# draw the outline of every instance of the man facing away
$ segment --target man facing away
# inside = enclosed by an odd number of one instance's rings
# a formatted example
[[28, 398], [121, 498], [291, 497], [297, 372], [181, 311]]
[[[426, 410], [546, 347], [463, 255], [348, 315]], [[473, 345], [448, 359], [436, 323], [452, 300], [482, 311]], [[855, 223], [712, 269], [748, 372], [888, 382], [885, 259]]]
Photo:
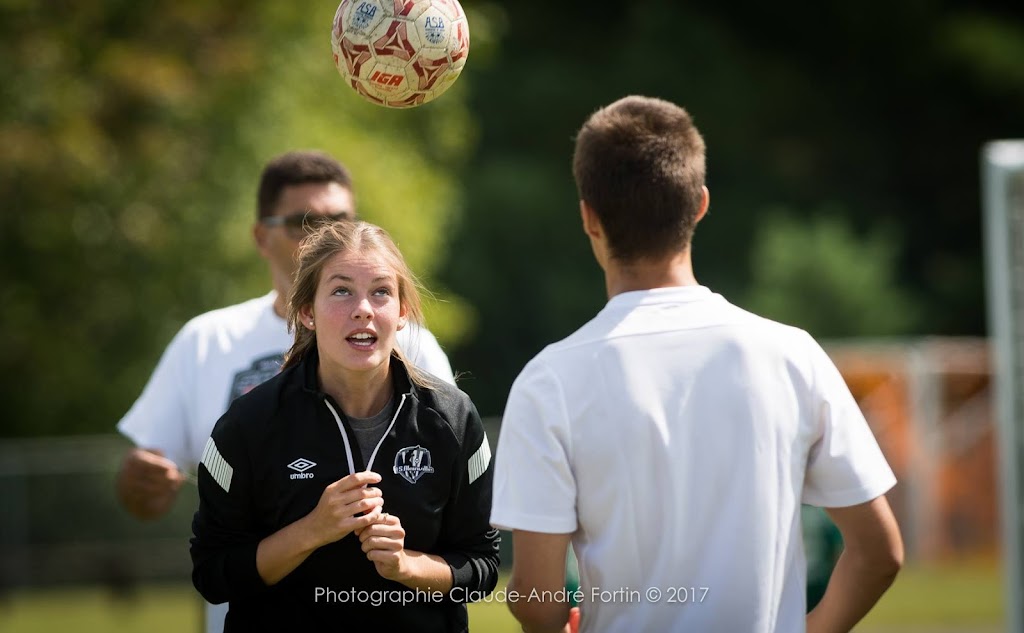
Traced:
[[[629, 96], [593, 113], [578, 135], [573, 163], [583, 227], [604, 274], [609, 301], [599, 314], [569, 337], [546, 348], [526, 366], [512, 387], [504, 415], [496, 456], [492, 524], [513, 531], [513, 569], [508, 588], [508, 606], [527, 632], [565, 629], [570, 608], [563, 598], [564, 562], [570, 541], [579, 560], [582, 596], [581, 631], [741, 631], [749, 633], [850, 630], [885, 592], [903, 563], [903, 547], [898, 527], [884, 495], [896, 481], [842, 377], [818, 344], [804, 331], [764, 319], [736, 307], [696, 282], [691, 265], [691, 236], [708, 209], [704, 141], [684, 109], [659, 99]], [[800, 502], [825, 508], [842, 532], [846, 547], [821, 603], [805, 616], [805, 564], [800, 525]]]
[[[273, 289], [269, 294], [242, 303], [202, 314], [189, 321], [169, 344], [141, 395], [117, 426], [136, 445], [126, 453], [116, 480], [116, 491], [121, 504], [138, 519], [155, 519], [169, 512], [188, 471], [195, 470], [210, 432], [231, 401], [276, 374], [292, 340], [284, 317], [295, 267], [294, 253], [307, 230], [321, 223], [356, 218], [350, 173], [337, 161], [322, 152], [298, 151], [277, 156], [264, 167], [257, 193], [257, 220], [252, 231], [260, 255], [267, 261]], [[454, 385], [450, 362], [431, 333], [423, 328], [405, 328], [398, 333], [398, 343], [411, 362]], [[226, 605], [207, 605], [207, 632], [222, 631]]]

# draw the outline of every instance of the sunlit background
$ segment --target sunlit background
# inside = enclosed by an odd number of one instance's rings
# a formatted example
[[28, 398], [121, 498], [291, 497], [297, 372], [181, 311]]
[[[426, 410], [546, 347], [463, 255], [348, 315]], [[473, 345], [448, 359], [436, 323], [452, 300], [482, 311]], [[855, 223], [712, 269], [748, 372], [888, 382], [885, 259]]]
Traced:
[[[433, 104], [402, 112], [365, 104], [336, 75], [328, 36], [336, 2], [223, 1], [0, 2], [0, 400], [0, 630], [199, 630], [200, 605], [188, 582], [187, 538], [196, 495], [188, 490], [170, 516], [151, 524], [136, 524], [113, 500], [113, 472], [126, 445], [113, 427], [135, 399], [170, 338], [190, 316], [268, 292], [269, 278], [251, 240], [257, 176], [266, 159], [292, 148], [320, 148], [342, 159], [353, 173], [361, 216], [388, 228], [435, 297], [427, 318], [482, 414], [496, 419], [518, 369], [546, 344], [569, 334], [604, 305], [603, 280], [580, 230], [570, 164], [574, 132], [592, 110], [629, 93], [663, 97], [687, 107], [707, 140], [711, 213], [696, 231], [694, 251], [697, 279], [740, 306], [805, 328], [826, 344], [864, 409], [901, 482], [891, 495], [909, 546], [909, 567], [861, 631], [999, 631], [1004, 622], [995, 423], [986, 317], [979, 155], [987, 140], [1024, 137], [1024, 6], [988, 1], [955, 2], [779, 3], [464, 1], [473, 39], [467, 68], [455, 86]], [[472, 611], [477, 630], [515, 630], [502, 605], [482, 605]]]

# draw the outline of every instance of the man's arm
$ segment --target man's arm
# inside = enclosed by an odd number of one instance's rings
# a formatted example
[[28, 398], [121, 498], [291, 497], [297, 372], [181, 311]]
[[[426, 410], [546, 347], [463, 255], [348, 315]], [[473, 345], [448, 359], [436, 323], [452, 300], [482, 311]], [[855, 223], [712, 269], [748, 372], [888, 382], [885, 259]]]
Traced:
[[557, 596], [565, 593], [565, 563], [571, 534], [552, 534], [513, 530], [513, 570], [507, 587], [508, 595], [516, 595], [517, 599], [508, 599], [508, 606], [513, 615], [520, 623], [525, 633], [553, 633], [568, 631], [570, 603], [562, 601], [532, 599], [547, 596]]
[[145, 449], [134, 447], [126, 452], [116, 477], [115, 485], [118, 499], [123, 507], [134, 516], [142, 520], [153, 520], [165, 515], [171, 508], [185, 479], [175, 463], [163, 456], [162, 452], [156, 449]]
[[896, 520], [885, 497], [880, 496], [871, 501], [849, 507], [825, 509], [842, 533], [845, 547], [834, 570], [822, 600], [807, 616], [807, 633], [844, 633], [849, 631], [867, 614], [893, 582], [903, 563], [904, 557], [903, 543]]
[[189, 406], [189, 375], [187, 359], [194, 356], [195, 342], [194, 331], [187, 327], [181, 329], [165, 350], [142, 392], [131, 408], [117, 425], [118, 431], [136, 445], [125, 453], [115, 481], [116, 495], [122, 506], [135, 517], [144, 520], [156, 519], [166, 514], [174, 504], [181, 485], [185, 478], [177, 464], [188, 464]]

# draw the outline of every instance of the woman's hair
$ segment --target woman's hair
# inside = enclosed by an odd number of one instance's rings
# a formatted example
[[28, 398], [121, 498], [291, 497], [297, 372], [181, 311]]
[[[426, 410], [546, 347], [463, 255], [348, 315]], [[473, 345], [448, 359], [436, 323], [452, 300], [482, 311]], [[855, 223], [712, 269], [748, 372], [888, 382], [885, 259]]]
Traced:
[[[420, 284], [406, 263], [400, 251], [388, 233], [378, 226], [362, 221], [340, 221], [326, 224], [306, 237], [296, 251], [297, 269], [289, 298], [287, 320], [290, 331], [294, 332], [294, 343], [285, 358], [283, 369], [298, 364], [316, 345], [316, 332], [301, 325], [300, 309], [313, 305], [322, 273], [327, 262], [340, 253], [378, 254], [395, 274], [398, 285], [398, 299], [401, 307], [405, 309], [407, 326], [422, 326], [423, 320], [420, 293]], [[420, 387], [430, 388], [438, 384], [430, 375], [409, 363], [403, 352], [396, 346], [393, 352], [405, 365], [411, 380]]]

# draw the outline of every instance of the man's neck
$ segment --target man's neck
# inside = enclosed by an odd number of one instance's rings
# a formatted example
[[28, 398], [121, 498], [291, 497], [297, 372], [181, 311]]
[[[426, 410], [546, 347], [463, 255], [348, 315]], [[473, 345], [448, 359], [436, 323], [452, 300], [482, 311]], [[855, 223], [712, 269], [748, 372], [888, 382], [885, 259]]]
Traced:
[[692, 286], [699, 285], [693, 273], [690, 249], [668, 257], [655, 260], [638, 260], [625, 264], [612, 260], [605, 269], [606, 287], [609, 299], [624, 292], [672, 287]]
[[288, 319], [288, 300], [290, 292], [290, 287], [286, 284], [282, 283], [275, 279], [274, 287], [276, 295], [273, 306], [274, 311], [281, 319]]

